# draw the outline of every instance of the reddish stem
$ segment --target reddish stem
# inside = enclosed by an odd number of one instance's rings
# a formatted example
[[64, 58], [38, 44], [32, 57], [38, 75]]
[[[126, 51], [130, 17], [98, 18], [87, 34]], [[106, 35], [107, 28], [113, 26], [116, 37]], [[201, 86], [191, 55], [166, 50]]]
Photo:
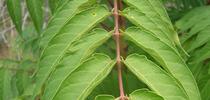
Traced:
[[120, 100], [124, 100], [125, 95], [124, 94], [123, 84], [122, 77], [122, 70], [121, 59], [121, 55], [120, 50], [121, 52], [120, 47], [120, 39], [119, 24], [119, 20], [118, 5], [118, 1], [116, 0], [114, 0], [114, 15], [113, 13], [115, 20], [115, 31], [114, 33], [116, 45], [116, 50], [117, 62], [118, 76], [118, 80], [120, 92]]
[[[125, 26], [126, 22], [125, 24], [125, 18], [123, 16], [119, 16], [119, 27], [124, 30], [125, 30]], [[119, 8], [117, 9], [122, 10], [123, 9], [123, 5], [122, 0], [119, 0], [119, 4], [118, 2]]]
[[[124, 58], [126, 58], [127, 54], [127, 47], [128, 47], [126, 43], [123, 41], [120, 42], [121, 56]], [[124, 17], [123, 16], [119, 16], [119, 26], [121, 30], [125, 30], [126, 26], [126, 22]], [[123, 4], [122, 0], [118, 0], [118, 3], [119, 7], [118, 8], [119, 10], [123, 10]], [[124, 68], [123, 64], [122, 67]]]

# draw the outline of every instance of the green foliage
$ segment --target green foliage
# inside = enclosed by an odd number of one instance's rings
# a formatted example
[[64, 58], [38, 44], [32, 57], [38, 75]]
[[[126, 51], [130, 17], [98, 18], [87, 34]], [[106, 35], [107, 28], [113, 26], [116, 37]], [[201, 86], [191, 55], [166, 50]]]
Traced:
[[[1, 61], [0, 72], [0, 100], [95, 100], [120, 100], [120, 91], [121, 87], [118, 87], [119, 78], [122, 78], [122, 82], [126, 98], [131, 100], [209, 100], [210, 98], [210, 65], [209, 61], [210, 55], [210, 26], [210, 22], [209, 18], [210, 14], [209, 6], [201, 6], [206, 3], [202, 0], [183, 1], [181, 0], [164, 0], [165, 8], [160, 0], [119, 0], [123, 6], [118, 8], [119, 16], [120, 39], [121, 38], [120, 48], [114, 43], [119, 41], [116, 34], [113, 35], [116, 25], [113, 13], [113, 2], [106, 0], [48, 0], [49, 6], [51, 13], [47, 26], [44, 28], [44, 17], [46, 12], [43, 8], [45, 2], [41, 0], [25, 0], [31, 20], [31, 25], [25, 29], [22, 29], [21, 3], [25, 1], [15, 0], [7, 0], [7, 6], [9, 13], [16, 28], [20, 35], [17, 38], [12, 45], [14, 50], [18, 54], [10, 58]], [[121, 49], [121, 62], [116, 57], [116, 49]], [[119, 73], [119, 67], [114, 67], [121, 63], [122, 71], [122, 77]], [[173, 9], [169, 5], [177, 5]], [[189, 13], [181, 15], [181, 11]], [[178, 12], [180, 16], [172, 16]], [[171, 23], [171, 19], [175, 22], [175, 26]], [[169, 17], [167, 11], [171, 14]]]
[[172, 21], [175, 22], [184, 16], [187, 12], [196, 7], [198, 7], [206, 5], [208, 0], [162, 0], [164, 3], [168, 12], [169, 16], [170, 16]]
[[210, 52], [209, 54], [210, 48], [210, 38], [209, 34], [210, 30], [209, 24], [210, 20], [208, 16], [210, 15], [209, 6], [203, 6], [205, 7], [200, 7], [193, 9], [189, 12], [182, 18], [176, 22], [176, 26], [179, 30], [180, 31], [180, 35], [181, 41], [184, 47], [188, 52], [188, 53], [192, 56], [187, 59], [188, 64], [196, 79], [198, 83], [199, 88], [201, 91], [202, 100], [207, 100], [210, 98], [205, 94], [209, 94], [210, 92], [207, 87], [209, 87], [210, 86], [208, 82], [209, 82], [210, 74], [208, 73], [208, 69], [210, 69], [209, 62]]
[[[125, 33], [126, 36], [137, 45], [151, 55], [163, 68], [171, 74], [177, 79], [178, 79], [185, 89], [188, 95], [191, 97], [195, 98], [195, 100], [198, 100], [199, 96], [199, 91], [198, 89], [195, 81], [192, 74], [186, 65], [183, 60], [177, 52], [172, 48], [165, 43], [161, 41], [160, 40], [160, 39], [152, 35], [151, 33], [139, 30], [138, 28], [129, 28]], [[193, 93], [192, 91], [193, 89]], [[178, 66], [180, 67], [177, 67]]]
[[133, 100], [141, 100], [139, 99], [148, 100], [165, 100], [163, 98], [155, 93], [150, 91], [146, 89], [141, 89], [137, 90], [132, 93], [131, 92], [130, 99]]
[[[48, 45], [44, 50], [41, 56], [39, 65], [40, 67], [40, 68], [37, 73], [36, 77], [37, 85], [35, 90], [36, 92], [41, 90], [42, 85], [43, 85], [50, 74], [50, 73], [54, 71], [54, 70], [57, 65], [67, 52], [70, 47], [72, 46], [74, 41], [78, 39], [89, 30], [96, 24], [102, 20], [107, 16], [109, 15], [109, 13], [105, 8], [101, 6], [97, 6], [97, 7], [92, 8], [84, 11], [76, 15], [62, 28], [62, 31], [61, 31], [54, 37], [50, 41]], [[81, 48], [84, 49], [86, 48]]]
[[114, 100], [114, 97], [110, 95], [100, 95], [96, 97], [95, 100]]
[[[98, 29], [94, 31], [93, 30], [92, 34], [89, 35], [91, 36], [87, 36], [87, 35], [84, 37], [79, 41], [75, 42], [64, 57], [61, 61], [61, 63], [57, 66], [59, 67], [56, 71], [52, 73], [51, 77], [47, 83], [46, 89], [43, 96], [45, 100], [50, 100], [48, 99], [53, 98], [58, 91], [59, 89], [60, 91], [60, 85], [64, 83], [64, 79], [65, 81], [68, 77], [68, 76], [72, 74], [72, 72], [78, 68], [85, 59], [87, 57], [93, 53], [95, 49], [96, 48], [103, 43], [109, 38], [111, 34], [104, 31], [105, 30], [100, 30]], [[55, 80], [55, 79], [59, 79], [60, 80]], [[72, 62], [69, 62], [70, 61]]]
[[21, 20], [22, 16], [22, 15], [21, 11], [22, 13], [21, 9], [21, 0], [6, 0], [7, 6], [8, 11], [13, 22], [17, 30], [20, 34], [21, 36], [22, 34], [22, 18]]
[[[96, 55], [92, 57], [94, 58], [88, 58], [92, 60], [89, 60], [85, 62], [71, 74], [64, 80], [63, 84], [61, 84], [60, 89], [53, 99], [58, 100], [68, 100], [68, 98], [74, 99], [78, 99], [82, 100], [86, 98], [94, 88], [96, 86], [106, 77], [111, 70], [114, 64], [114, 61], [103, 55]], [[46, 100], [48, 100], [47, 98]]]
[[41, 0], [26, 0], [26, 3], [30, 14], [33, 21], [35, 27], [38, 33], [41, 33], [43, 25], [44, 18], [43, 13], [42, 6], [43, 8], [43, 1]]
[[[177, 100], [177, 99], [181, 100], [185, 100], [189, 97], [187, 97], [185, 92], [176, 80], [167, 73], [160, 68], [159, 66], [155, 65], [152, 61], [148, 60], [145, 56], [142, 56], [135, 54], [128, 56], [126, 60], [125, 59], [125, 63], [130, 70], [141, 80], [148, 85], [149, 88], [159, 95], [160, 95], [166, 100]], [[162, 91], [166, 88], [164, 87], [167, 86], [167, 91]]]

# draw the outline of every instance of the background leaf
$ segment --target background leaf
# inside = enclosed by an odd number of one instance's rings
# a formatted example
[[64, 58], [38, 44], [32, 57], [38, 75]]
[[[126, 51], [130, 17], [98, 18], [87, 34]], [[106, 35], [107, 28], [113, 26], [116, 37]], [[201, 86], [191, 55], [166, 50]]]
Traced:
[[62, 6], [63, 3], [64, 5], [67, 0], [48, 0], [50, 9], [52, 14], [54, 14], [58, 8]]
[[7, 6], [8, 11], [12, 20], [15, 25], [16, 28], [20, 35], [22, 34], [22, 20], [21, 5], [21, 1], [19, 0], [6, 0]]
[[43, 26], [44, 18], [43, 11], [43, 7], [44, 3], [43, 5], [44, 1], [42, 0], [26, 0], [27, 7], [31, 16], [33, 22], [36, 29], [39, 34], [41, 33]]

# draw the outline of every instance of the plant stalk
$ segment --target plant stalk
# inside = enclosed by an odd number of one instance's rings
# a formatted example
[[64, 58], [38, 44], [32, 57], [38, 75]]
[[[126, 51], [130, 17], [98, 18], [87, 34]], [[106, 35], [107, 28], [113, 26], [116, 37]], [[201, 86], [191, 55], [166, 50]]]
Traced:
[[114, 33], [116, 45], [116, 53], [117, 61], [118, 77], [118, 81], [120, 93], [120, 100], [126, 100], [123, 98], [125, 98], [123, 85], [122, 76], [122, 68], [121, 59], [121, 55], [120, 51], [121, 51], [120, 43], [120, 39], [119, 24], [119, 20], [118, 5], [118, 0], [114, 0], [114, 12], [113, 16], [114, 14], [115, 24], [115, 29]]

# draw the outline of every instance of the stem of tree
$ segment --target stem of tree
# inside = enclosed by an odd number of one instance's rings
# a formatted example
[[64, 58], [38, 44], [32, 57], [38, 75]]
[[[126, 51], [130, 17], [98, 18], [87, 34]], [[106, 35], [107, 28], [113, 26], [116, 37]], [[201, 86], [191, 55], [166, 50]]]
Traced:
[[123, 86], [122, 75], [122, 68], [121, 59], [121, 55], [120, 51], [121, 51], [120, 43], [120, 39], [119, 24], [119, 20], [118, 5], [118, 0], [114, 0], [114, 13], [113, 13], [115, 20], [115, 29], [114, 33], [116, 45], [116, 51], [117, 63], [118, 75], [118, 79], [120, 94], [120, 100], [126, 100], [123, 98], [125, 98]]

